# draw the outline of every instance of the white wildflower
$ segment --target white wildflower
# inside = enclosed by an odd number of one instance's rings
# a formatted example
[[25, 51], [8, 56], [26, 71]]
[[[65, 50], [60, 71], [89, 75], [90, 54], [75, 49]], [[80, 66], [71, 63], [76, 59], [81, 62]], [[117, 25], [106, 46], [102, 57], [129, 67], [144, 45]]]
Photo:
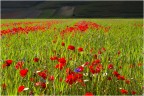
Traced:
[[28, 90], [30, 88], [24, 88], [24, 90]]

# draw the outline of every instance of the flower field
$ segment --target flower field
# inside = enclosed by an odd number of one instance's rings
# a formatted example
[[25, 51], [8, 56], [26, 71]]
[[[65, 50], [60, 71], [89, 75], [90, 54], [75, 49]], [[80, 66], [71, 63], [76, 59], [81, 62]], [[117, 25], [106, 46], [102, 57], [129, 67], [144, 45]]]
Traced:
[[9, 20], [8, 19], [4, 20], [1, 20], [1, 78], [1, 94], [4, 95], [66, 95], [81, 95], [85, 96], [102, 95], [142, 95], [144, 87], [143, 86], [143, 26], [144, 28], [142, 19], [38, 19], [40, 20], [32, 19], [13, 19]]

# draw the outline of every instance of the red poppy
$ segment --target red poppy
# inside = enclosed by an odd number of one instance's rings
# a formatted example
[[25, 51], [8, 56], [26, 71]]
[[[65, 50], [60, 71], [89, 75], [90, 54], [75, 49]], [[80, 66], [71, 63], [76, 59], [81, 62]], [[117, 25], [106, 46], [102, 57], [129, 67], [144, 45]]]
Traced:
[[100, 50], [105, 51], [106, 51], [106, 49], [104, 47]]
[[74, 75], [75, 74], [71, 74], [67, 76], [65, 81], [67, 81], [65, 82], [71, 85], [76, 82], [76, 79]]
[[113, 74], [117, 77], [120, 75], [117, 71], [114, 71]]
[[65, 43], [63, 42], [60, 44], [63, 46], [65, 46]]
[[47, 75], [45, 71], [41, 71], [43, 72], [38, 72], [38, 75], [44, 79], [48, 78], [47, 77]]
[[46, 83], [41, 83], [41, 87], [44, 88], [46, 88]]
[[87, 62], [83, 65], [86, 66], [91, 63], [89, 62]]
[[109, 77], [106, 79], [111, 80], [112, 80], [112, 77]]
[[83, 96], [94, 96], [93, 93], [89, 92], [88, 92]]
[[120, 92], [123, 94], [128, 94], [128, 91], [124, 89], [120, 89]]
[[130, 80], [125, 80], [126, 85], [127, 84], [130, 84]]
[[6, 83], [2, 84], [2, 89], [6, 89], [6, 84], [4, 84]]
[[118, 75], [117, 78], [119, 80], [125, 80], [125, 77], [120, 75]]
[[131, 92], [133, 96], [134, 95], [137, 93], [134, 91]]
[[16, 69], [21, 69], [24, 63], [25, 62], [20, 61], [18, 62], [17, 63], [15, 66]]
[[65, 64], [66, 62], [65, 58], [60, 58], [59, 57], [58, 62], [61, 63]]
[[25, 77], [27, 75], [28, 69], [21, 69], [20, 71], [20, 75], [21, 77]]
[[97, 54], [94, 54], [94, 59], [97, 59]]
[[98, 67], [96, 67], [96, 71], [94, 72], [98, 73], [102, 70]]
[[51, 61], [59, 59], [56, 57], [58, 56], [54, 56], [49, 59], [53, 60]]
[[78, 50], [80, 52], [84, 51], [83, 50], [83, 48], [79, 47]]
[[94, 69], [90, 67], [90, 71], [93, 75], [95, 72], [95, 70]]
[[6, 64], [2, 64], [2, 69], [6, 67], [8, 65]]
[[122, 67], [123, 66], [119, 66], [120, 70]]
[[61, 77], [59, 81], [62, 82], [63, 79]]
[[33, 96], [34, 94], [33, 90], [32, 92], [31, 90], [29, 93], [30, 96]]
[[108, 69], [113, 69], [113, 64], [109, 64], [108, 67]]
[[46, 83], [42, 82], [37, 82], [36, 81], [35, 86], [41, 86], [42, 88], [46, 88]]
[[120, 55], [120, 53], [122, 52], [118, 51], [118, 55]]
[[102, 69], [102, 65], [100, 64], [96, 66], [93, 65], [89, 66], [90, 71], [92, 74], [99, 73], [100, 73], [101, 69]]
[[18, 91], [18, 93], [22, 92], [24, 90], [25, 86], [19, 86]]
[[74, 74], [74, 72], [69, 68], [66, 69], [66, 74], [69, 75], [70, 74]]
[[34, 78], [30, 78], [30, 80], [32, 83], [35, 79]]
[[98, 58], [96, 61], [95, 59], [92, 63], [92, 65], [95, 65], [101, 62]]
[[73, 45], [69, 45], [68, 48], [70, 50], [75, 50], [75, 47]]
[[11, 59], [7, 60], [6, 61], [6, 66], [10, 66], [12, 64], [13, 60], [9, 60]]
[[62, 68], [66, 65], [62, 63], [58, 64], [54, 67], [59, 69], [62, 70]]
[[38, 62], [39, 60], [39, 58], [34, 58], [34, 60], [33, 58], [34, 62]]
[[50, 76], [49, 79], [49, 81], [54, 81], [54, 76]]
[[82, 79], [83, 78], [83, 74], [79, 73], [76, 73], [74, 74], [76, 79]]
[[102, 54], [102, 53], [99, 49], [98, 54]]

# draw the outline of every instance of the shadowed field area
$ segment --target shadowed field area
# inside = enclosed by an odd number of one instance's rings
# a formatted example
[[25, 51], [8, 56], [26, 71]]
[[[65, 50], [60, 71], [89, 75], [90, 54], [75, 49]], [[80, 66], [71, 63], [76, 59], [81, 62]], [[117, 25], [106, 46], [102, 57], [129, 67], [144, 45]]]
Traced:
[[143, 16], [143, 2], [141, 1], [102, 1], [103, 2], [97, 1], [75, 1], [74, 2], [68, 1], [70, 2], [66, 1], [30, 1], [20, 1], [22, 2], [17, 1], [13, 2], [15, 1], [9, 2], [11, 1], [2, 1], [2, 18], [142, 18]]

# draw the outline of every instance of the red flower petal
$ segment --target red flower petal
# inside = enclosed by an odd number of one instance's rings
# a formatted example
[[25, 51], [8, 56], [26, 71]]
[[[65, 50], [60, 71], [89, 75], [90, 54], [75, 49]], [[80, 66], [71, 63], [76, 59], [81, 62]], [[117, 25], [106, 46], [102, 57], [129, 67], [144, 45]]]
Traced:
[[94, 96], [93, 93], [89, 92], [88, 92], [84, 95], [87, 96]]
[[21, 77], [25, 77], [27, 75], [28, 69], [21, 69], [20, 71], [20, 75]]
[[25, 86], [19, 86], [18, 91], [18, 93], [22, 92], [24, 90]]

